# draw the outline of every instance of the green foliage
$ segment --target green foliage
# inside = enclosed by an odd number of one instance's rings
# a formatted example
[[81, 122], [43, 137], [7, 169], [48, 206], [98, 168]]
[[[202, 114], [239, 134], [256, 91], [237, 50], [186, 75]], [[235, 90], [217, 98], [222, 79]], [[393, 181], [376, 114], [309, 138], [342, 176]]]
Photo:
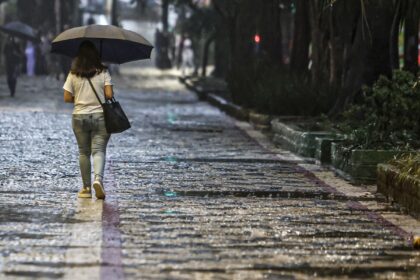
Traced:
[[285, 70], [278, 67], [268, 66], [270, 64], [261, 64], [243, 63], [239, 66], [237, 66], [229, 74], [227, 79], [232, 98], [234, 102], [243, 106], [254, 109], [262, 113], [277, 115], [317, 116], [328, 112], [335, 100], [336, 94], [327, 86], [317, 85], [313, 85], [303, 78], [298, 78], [291, 75]]
[[378, 80], [372, 87], [364, 87], [363, 92], [364, 94], [362, 103], [351, 107], [343, 114], [345, 121], [341, 126], [342, 129], [351, 135], [352, 142], [359, 147], [364, 148], [405, 149], [411, 149], [420, 147], [420, 122], [419, 118], [420, 106], [420, 88], [414, 75], [409, 72], [397, 70], [393, 74], [392, 79], [382, 76]]
[[416, 177], [414, 178], [420, 179], [420, 153], [415, 153], [417, 154], [412, 154], [406, 155], [402, 157], [394, 159], [390, 163], [394, 166], [398, 168], [402, 176], [402, 177], [411, 176]]

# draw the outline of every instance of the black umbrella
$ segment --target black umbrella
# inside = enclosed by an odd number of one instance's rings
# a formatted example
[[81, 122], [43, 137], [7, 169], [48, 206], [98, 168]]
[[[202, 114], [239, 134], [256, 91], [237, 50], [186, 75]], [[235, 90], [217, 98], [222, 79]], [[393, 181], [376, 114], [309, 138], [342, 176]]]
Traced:
[[0, 30], [12, 36], [17, 37], [28, 40], [39, 42], [39, 38], [36, 35], [35, 30], [31, 27], [30, 26], [18, 21], [13, 21], [15, 22], [10, 22], [4, 25], [0, 26]]
[[80, 45], [83, 41], [88, 40], [95, 44], [101, 55], [102, 60], [106, 62], [121, 64], [126, 62], [145, 59], [149, 58], [153, 47], [147, 40], [137, 33], [110, 25], [88, 25], [86, 26], [78, 27], [67, 30], [58, 35], [53, 41], [52, 44], [51, 52], [65, 55], [71, 57], [77, 56], [78, 50]]

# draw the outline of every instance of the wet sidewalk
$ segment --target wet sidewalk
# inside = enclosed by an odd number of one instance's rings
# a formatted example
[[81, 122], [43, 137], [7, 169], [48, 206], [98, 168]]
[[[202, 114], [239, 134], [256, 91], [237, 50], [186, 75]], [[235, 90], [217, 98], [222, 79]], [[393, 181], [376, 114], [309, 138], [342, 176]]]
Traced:
[[379, 197], [363, 188], [351, 186], [324, 170], [270, 144], [265, 137], [245, 123], [237, 122], [184, 89], [177, 81], [176, 73], [145, 69], [140, 72], [133, 67], [120, 69], [126, 75], [115, 79], [117, 95], [132, 123], [132, 128], [123, 134], [113, 135], [109, 144], [105, 186], [108, 196], [105, 201], [77, 199], [76, 194], [81, 185], [79, 174], [76, 142], [71, 130], [71, 106], [62, 102], [61, 83], [43, 78], [26, 79], [19, 84], [16, 99], [9, 98], [2, 81], [0, 103], [0, 279], [32, 278], [97, 279], [346, 279], [417, 279], [420, 272], [420, 253], [411, 248], [410, 235], [420, 229], [419, 222], [399, 212]]

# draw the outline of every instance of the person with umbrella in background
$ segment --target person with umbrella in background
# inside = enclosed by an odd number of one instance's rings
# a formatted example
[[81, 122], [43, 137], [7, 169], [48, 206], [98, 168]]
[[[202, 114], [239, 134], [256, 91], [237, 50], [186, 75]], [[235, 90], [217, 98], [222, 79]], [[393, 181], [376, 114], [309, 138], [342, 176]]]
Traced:
[[25, 40], [37, 43], [39, 40], [34, 29], [28, 25], [18, 21], [13, 21], [1, 26], [0, 27], [0, 31], [1, 31], [9, 35], [9, 39], [4, 48], [4, 52], [6, 63], [7, 78], [8, 84], [12, 98], [14, 95], [17, 82], [17, 78], [19, 73], [19, 65], [23, 57], [23, 53], [17, 43], [15, 38], [19, 38]]
[[106, 150], [110, 136], [106, 128], [104, 112], [102, 105], [108, 100], [113, 98], [113, 86], [109, 72], [106, 66], [102, 64], [102, 61], [118, 64], [141, 59], [150, 58], [152, 47], [150, 43], [137, 33], [119, 28], [114, 26], [88, 25], [67, 30], [60, 34], [53, 40], [51, 52], [65, 55], [69, 57], [74, 57], [70, 72], [63, 87], [65, 102], [74, 103], [74, 108], [72, 118], [72, 125], [79, 149], [79, 161], [83, 185], [78, 194], [79, 198], [92, 198], [91, 181], [91, 155], [93, 159], [94, 179], [92, 186], [98, 199], [105, 199], [105, 192], [103, 184]]
[[5, 63], [6, 68], [7, 82], [10, 92], [11, 97], [14, 97], [17, 83], [17, 79], [19, 74], [20, 65], [22, 60], [22, 53], [19, 45], [14, 37], [9, 36], [5, 45], [3, 53], [4, 53]]

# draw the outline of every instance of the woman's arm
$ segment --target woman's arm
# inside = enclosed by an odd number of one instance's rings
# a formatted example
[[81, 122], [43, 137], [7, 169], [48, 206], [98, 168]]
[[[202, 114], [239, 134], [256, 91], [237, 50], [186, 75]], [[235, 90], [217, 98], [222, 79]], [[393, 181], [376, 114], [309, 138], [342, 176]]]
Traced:
[[113, 95], [113, 90], [112, 85], [105, 85], [104, 89], [105, 97], [107, 100], [112, 99]]
[[64, 90], [64, 102], [69, 103], [74, 103], [74, 96], [72, 96], [72, 94], [68, 91]]

